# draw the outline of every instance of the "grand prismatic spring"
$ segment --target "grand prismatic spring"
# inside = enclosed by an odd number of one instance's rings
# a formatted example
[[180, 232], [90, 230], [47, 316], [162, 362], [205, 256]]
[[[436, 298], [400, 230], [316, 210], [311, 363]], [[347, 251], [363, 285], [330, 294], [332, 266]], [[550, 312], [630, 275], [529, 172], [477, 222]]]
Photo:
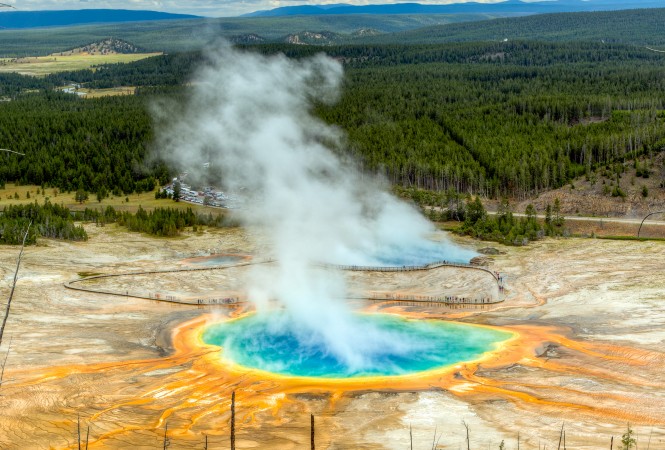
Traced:
[[[478, 359], [484, 353], [495, 349], [498, 343], [509, 338], [511, 333], [476, 326], [437, 321], [414, 321], [383, 314], [359, 315], [353, 317], [367, 332], [375, 332], [372, 328], [385, 332], [387, 338], [396, 340], [400, 345], [395, 345], [385, 342], [370, 355], [363, 365], [355, 367], [338, 358], [328, 350], [323, 340], [314, 335], [300, 332], [297, 322], [292, 320], [287, 314], [278, 312], [246, 317], [210, 326], [203, 334], [203, 340], [207, 343], [223, 347], [222, 359], [239, 365], [290, 376], [334, 378], [405, 375], [428, 370], [450, 366], [460, 362]], [[357, 339], [364, 339], [361, 334]]]

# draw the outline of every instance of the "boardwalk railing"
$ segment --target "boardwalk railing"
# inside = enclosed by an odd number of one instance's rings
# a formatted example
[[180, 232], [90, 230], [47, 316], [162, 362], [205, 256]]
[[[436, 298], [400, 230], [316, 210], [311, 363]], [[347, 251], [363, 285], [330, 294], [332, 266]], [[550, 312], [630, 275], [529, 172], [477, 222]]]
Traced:
[[139, 298], [174, 303], [199, 305], [218, 304], [232, 304], [242, 302], [240, 298], [236, 297], [196, 299], [186, 298], [181, 298], [173, 295], [151, 292], [135, 292], [89, 287], [79, 284], [92, 280], [119, 277], [148, 275], [159, 274], [189, 272], [195, 272], [220, 270], [245, 266], [269, 263], [274, 260], [263, 260], [261, 261], [252, 261], [240, 263], [233, 265], [223, 265], [211, 267], [160, 270], [125, 272], [121, 273], [96, 275], [70, 281], [64, 283], [64, 288], [81, 291], [118, 296]]
[[453, 296], [435, 296], [413, 295], [391, 294], [369, 294], [366, 298], [370, 300], [383, 301], [394, 301], [420, 303], [435, 303], [449, 305], [492, 305], [504, 302], [502, 298], [480, 297], [476, 298]]
[[411, 295], [389, 294], [382, 295], [372, 294], [366, 298], [372, 300], [417, 302], [428, 303], [439, 303], [449, 305], [490, 305], [500, 303], [504, 301], [504, 291], [503, 278], [500, 273], [484, 267], [467, 263], [451, 262], [443, 260], [419, 266], [414, 265], [394, 266], [368, 266], [323, 264], [319, 266], [348, 271], [387, 272], [396, 272], [425, 271], [443, 267], [449, 267], [484, 271], [491, 275], [496, 282], [499, 290], [499, 296], [495, 299], [488, 297], [473, 298], [453, 296], [423, 296]]
[[[220, 270], [245, 266], [270, 263], [275, 262], [274, 258], [265, 260], [244, 262], [232, 265], [223, 265], [210, 267], [126, 272], [122, 273], [95, 275], [63, 283], [64, 287], [69, 289], [101, 294], [148, 299], [166, 302], [192, 305], [231, 304], [241, 303], [245, 301], [236, 295], [222, 298], [183, 298], [172, 295], [153, 292], [133, 292], [84, 286], [80, 284], [92, 280], [119, 277], [188, 272], [194, 272]], [[496, 280], [499, 290], [499, 294], [503, 294], [503, 278], [499, 273], [484, 267], [470, 264], [439, 261], [421, 266], [366, 266], [319, 264], [320, 267], [333, 268], [338, 270], [376, 272], [397, 272], [422, 271], [445, 267], [451, 267], [478, 270], [488, 273]], [[422, 303], [436, 303], [448, 305], [491, 305], [503, 302], [505, 298], [501, 295], [495, 299], [488, 297], [473, 298], [454, 296], [431, 296], [372, 293], [360, 298], [381, 301], [400, 301]]]
[[340, 270], [353, 271], [366, 271], [389, 272], [397, 272], [418, 271], [429, 270], [441, 267], [450, 267], [480, 270], [488, 273], [494, 277], [498, 282], [500, 278], [500, 274], [485, 267], [467, 263], [451, 262], [445, 260], [430, 263], [426, 265], [416, 266], [418, 265], [390, 266], [370, 266], [348, 265], [320, 264], [323, 267], [335, 268]]

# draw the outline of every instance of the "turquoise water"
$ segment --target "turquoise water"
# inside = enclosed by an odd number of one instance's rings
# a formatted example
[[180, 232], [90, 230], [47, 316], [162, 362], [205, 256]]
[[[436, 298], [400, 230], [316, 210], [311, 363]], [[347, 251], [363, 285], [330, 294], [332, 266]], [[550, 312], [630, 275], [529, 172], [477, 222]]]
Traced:
[[189, 262], [192, 264], [208, 267], [212, 267], [229, 264], [233, 264], [241, 262], [244, 258], [240, 256], [224, 255], [216, 255], [218, 256], [205, 257], [197, 258]]
[[397, 267], [404, 266], [422, 266], [436, 262], [444, 261], [456, 263], [467, 263], [478, 254], [472, 251], [447, 242], [441, 242], [422, 240], [411, 244], [407, 246], [396, 246], [384, 245], [374, 254], [370, 256], [376, 260], [376, 265], [381, 266]]
[[358, 350], [363, 349], [361, 364], [355, 357], [353, 363], [349, 363], [349, 358], [331, 351], [322, 336], [315, 332], [307, 332], [285, 313], [252, 315], [238, 320], [215, 324], [207, 328], [203, 335], [205, 343], [221, 346], [224, 358], [243, 366], [291, 376], [338, 378], [373, 376], [405, 375], [476, 359], [510, 337], [510, 333], [481, 327], [441, 321], [423, 320], [410, 320], [385, 314], [357, 315], [352, 316], [356, 326], [362, 333], [354, 337]]

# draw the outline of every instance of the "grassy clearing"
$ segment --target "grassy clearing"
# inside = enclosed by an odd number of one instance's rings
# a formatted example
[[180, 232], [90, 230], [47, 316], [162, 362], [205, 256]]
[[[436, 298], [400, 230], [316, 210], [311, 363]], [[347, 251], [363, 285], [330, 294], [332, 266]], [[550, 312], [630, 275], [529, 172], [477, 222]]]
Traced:
[[[638, 224], [607, 221], [602, 218], [594, 218], [590, 217], [586, 220], [569, 220], [565, 222], [565, 228], [568, 229], [572, 237], [585, 238], [593, 237], [600, 239], [634, 241], [665, 241], [665, 226], [659, 225], [645, 224], [642, 228], [640, 237], [636, 237], [639, 226]], [[461, 226], [461, 222], [441, 222], [436, 225], [444, 231], [457, 232]], [[538, 219], [539, 223], [543, 223], [543, 219]]]
[[182, 202], [177, 202], [167, 199], [155, 199], [155, 191], [118, 197], [111, 196], [99, 202], [95, 199], [95, 194], [89, 193], [90, 199], [80, 204], [75, 199], [75, 192], [66, 193], [54, 188], [45, 188], [45, 195], [39, 186], [31, 185], [17, 186], [13, 184], [7, 183], [5, 189], [0, 189], [0, 210], [8, 205], [33, 203], [36, 199], [41, 205], [47, 197], [53, 203], [61, 204], [74, 211], [83, 210], [87, 207], [92, 209], [105, 208], [110, 205], [118, 211], [136, 212], [139, 206], [149, 211], [158, 207], [166, 207], [184, 209], [191, 207], [194, 213], [210, 213], [214, 215], [227, 210]]
[[639, 238], [635, 236], [613, 236], [608, 235], [604, 236], [596, 236], [596, 238], [601, 239], [610, 240], [633, 241], [665, 241], [665, 238], [659, 237], [644, 237], [640, 236]]
[[115, 87], [117, 88], [99, 89], [90, 89], [84, 88], [80, 89], [76, 92], [85, 93], [85, 98], [96, 98], [110, 96], [133, 95], [135, 94], [136, 88], [134, 87]]
[[0, 58], [0, 72], [14, 72], [25, 75], [38, 76], [44, 76], [53, 73], [86, 69], [96, 65], [120, 63], [128, 63], [155, 56], [161, 55], [163, 53], [109, 54], [96, 54], [79, 53], [75, 54], [62, 56], [44, 56], [24, 58]]
[[85, 271], [81, 272], [77, 272], [78, 276], [82, 278], [85, 278], [93, 276], [102, 275], [102, 273], [100, 272], [88, 272]]

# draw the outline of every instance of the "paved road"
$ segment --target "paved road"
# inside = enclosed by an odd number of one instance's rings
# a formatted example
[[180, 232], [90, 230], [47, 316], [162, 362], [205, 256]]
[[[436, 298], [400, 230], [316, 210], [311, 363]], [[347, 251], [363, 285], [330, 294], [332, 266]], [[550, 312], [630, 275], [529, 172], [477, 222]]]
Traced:
[[[565, 221], [577, 221], [596, 222], [611, 223], [634, 224], [639, 225], [642, 221], [644, 217], [636, 218], [626, 218], [604, 217], [593, 217], [571, 216], [564, 216]], [[665, 226], [665, 213], [659, 215], [664, 218], [661, 220], [654, 220], [650, 219], [645, 221], [643, 225], [650, 225]], [[518, 217], [524, 217], [527, 215], [523, 213], [513, 213], [513, 216]], [[542, 219], [546, 216], [542, 214], [538, 214], [537, 217]], [[488, 211], [488, 214], [492, 215], [496, 215], [496, 212], [492, 211]], [[659, 217], [658, 213], [651, 217]]]

